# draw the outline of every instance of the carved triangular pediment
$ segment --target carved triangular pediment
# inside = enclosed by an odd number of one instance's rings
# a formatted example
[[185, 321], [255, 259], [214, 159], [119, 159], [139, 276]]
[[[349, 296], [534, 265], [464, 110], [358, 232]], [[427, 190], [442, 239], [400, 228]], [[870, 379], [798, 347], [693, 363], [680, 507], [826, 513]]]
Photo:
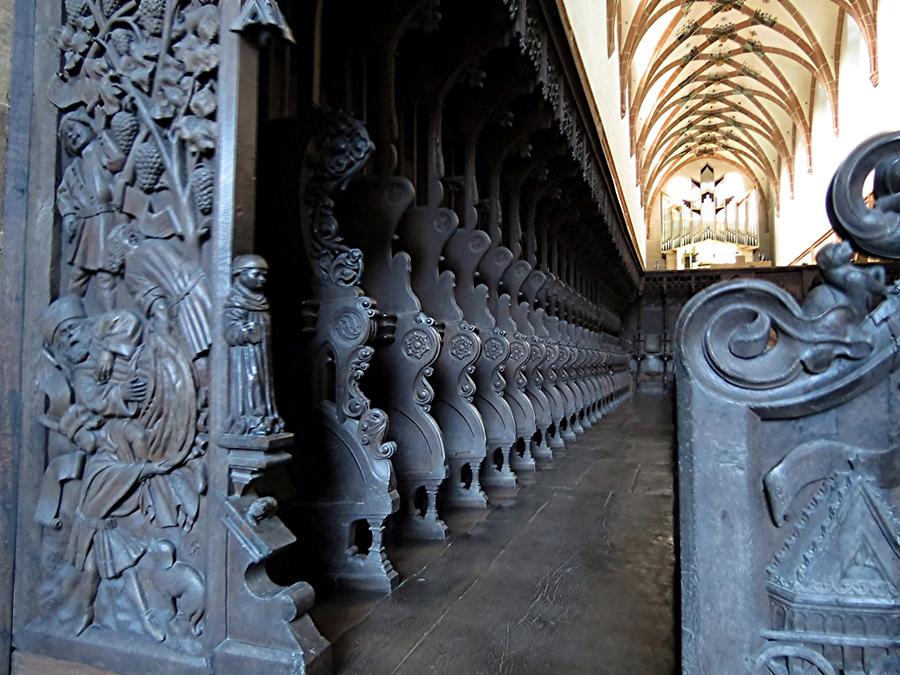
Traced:
[[883, 490], [860, 476], [837, 475], [827, 480], [804, 511], [799, 524], [769, 570], [770, 584], [796, 601], [825, 603], [844, 602], [871, 604], [895, 610], [900, 606], [900, 527]]

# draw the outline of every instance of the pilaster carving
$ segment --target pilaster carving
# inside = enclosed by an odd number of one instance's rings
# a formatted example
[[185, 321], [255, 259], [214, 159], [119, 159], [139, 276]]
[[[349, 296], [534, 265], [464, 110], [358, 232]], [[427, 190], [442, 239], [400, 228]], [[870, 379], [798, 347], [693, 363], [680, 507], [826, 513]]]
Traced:
[[534, 471], [536, 467], [531, 448], [533, 438], [537, 430], [533, 405], [524, 391], [527, 383], [522, 369], [530, 356], [530, 347], [511, 317], [511, 300], [508, 294], [500, 292], [503, 275], [512, 263], [513, 255], [507, 247], [495, 246], [483, 257], [479, 265], [479, 275], [488, 288], [488, 304], [499, 329], [505, 332], [509, 343], [509, 357], [505, 364], [503, 396], [512, 410], [517, 437], [511, 457], [511, 468], [515, 471]]
[[504, 287], [509, 291], [510, 297], [515, 299], [510, 308], [510, 312], [520, 333], [528, 344], [528, 358], [520, 367], [525, 385], [525, 392], [531, 402], [535, 417], [535, 430], [531, 445], [532, 455], [538, 463], [549, 463], [553, 458], [548, 439], [548, 429], [552, 424], [550, 404], [543, 390], [543, 376], [538, 366], [545, 358], [545, 348], [542, 339], [537, 336], [530, 320], [531, 306], [526, 298], [523, 286], [532, 273], [532, 267], [528, 262], [521, 260], [515, 262], [507, 268], [503, 278]]
[[208, 575], [204, 559], [209, 523], [207, 478], [209, 354], [211, 339], [211, 300], [201, 256], [211, 225], [216, 119], [219, 13], [217, 2], [196, 2], [67, 0], [63, 5], [63, 23], [51, 33], [62, 55], [62, 67], [49, 86], [49, 99], [61, 112], [58, 129], [61, 170], [56, 192], [60, 248], [60, 294], [42, 315], [43, 353], [35, 377], [48, 402], [41, 420], [47, 431], [47, 462], [34, 516], [42, 528], [37, 617], [27, 629], [55, 637], [77, 657], [135, 642], [155, 657], [191, 661], [205, 646]]
[[487, 286], [476, 281], [478, 265], [490, 246], [490, 236], [483, 231], [458, 228], [449, 240], [444, 251], [447, 263], [456, 276], [455, 297], [467, 320], [478, 328], [483, 341], [482, 353], [475, 363], [474, 379], [476, 384], [475, 403], [486, 428], [486, 454], [482, 471], [482, 483], [489, 491], [489, 497], [504, 499], [516, 493], [516, 477], [510, 467], [510, 456], [517, 437], [515, 420], [512, 410], [503, 395], [506, 387], [503, 371], [510, 352], [510, 344], [506, 333], [498, 328], [489, 308], [489, 291]]
[[353, 236], [365, 252], [366, 267], [362, 282], [368, 293], [377, 298], [380, 309], [388, 315], [395, 326], [395, 336], [384, 336], [371, 365], [374, 374], [372, 396], [392, 418], [393, 426], [388, 435], [401, 448], [393, 460], [402, 502], [402, 515], [395, 521], [407, 536], [428, 539], [444, 538], [446, 527], [437, 512], [437, 490], [446, 475], [446, 456], [441, 430], [430, 413], [434, 394], [430, 379], [442, 347], [441, 325], [423, 311], [411, 284], [411, 257], [405, 252], [394, 253], [393, 243], [401, 221], [414, 200], [415, 191], [410, 182], [401, 178], [369, 179], [356, 185], [344, 211], [344, 223], [349, 236]]

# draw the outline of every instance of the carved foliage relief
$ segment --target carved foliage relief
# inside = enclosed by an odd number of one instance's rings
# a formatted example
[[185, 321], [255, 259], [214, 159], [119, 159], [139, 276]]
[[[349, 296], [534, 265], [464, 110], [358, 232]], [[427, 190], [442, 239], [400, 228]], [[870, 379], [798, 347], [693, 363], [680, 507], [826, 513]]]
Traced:
[[48, 401], [42, 421], [48, 432], [47, 463], [35, 516], [43, 532], [38, 620], [55, 633], [72, 637], [113, 630], [193, 652], [204, 629], [205, 590], [201, 532], [205, 517], [208, 368], [211, 302], [202, 260], [213, 210], [219, 18], [218, 3], [210, 0], [64, 0], [60, 26], [52, 34], [60, 53], [60, 70], [49, 86], [49, 99], [59, 110], [60, 169], [56, 198], [61, 256], [59, 294], [42, 316], [43, 351], [36, 378]]

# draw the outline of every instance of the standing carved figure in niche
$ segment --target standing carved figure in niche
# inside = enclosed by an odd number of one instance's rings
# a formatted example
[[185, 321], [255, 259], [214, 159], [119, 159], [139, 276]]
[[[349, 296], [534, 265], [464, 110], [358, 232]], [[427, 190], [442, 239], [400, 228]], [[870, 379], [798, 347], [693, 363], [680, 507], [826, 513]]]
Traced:
[[67, 240], [72, 243], [70, 291], [84, 298], [91, 277], [96, 279], [98, 299], [105, 310], [115, 306], [116, 270], [115, 256], [111, 255], [108, 244], [116, 223], [116, 215], [119, 209], [115, 202], [114, 176], [111, 170], [116, 160], [112, 152], [105, 150], [88, 115], [82, 110], [66, 114], [59, 126], [60, 140], [68, 156], [72, 158], [65, 170], [56, 194], [57, 208], [62, 218], [63, 231]]
[[268, 300], [262, 292], [268, 277], [268, 263], [259, 255], [240, 255], [233, 260], [233, 284], [225, 302], [224, 317], [225, 338], [229, 347], [229, 373], [230, 415], [227, 429], [229, 434], [265, 436], [284, 432], [284, 423], [276, 408], [272, 375], [270, 318]]

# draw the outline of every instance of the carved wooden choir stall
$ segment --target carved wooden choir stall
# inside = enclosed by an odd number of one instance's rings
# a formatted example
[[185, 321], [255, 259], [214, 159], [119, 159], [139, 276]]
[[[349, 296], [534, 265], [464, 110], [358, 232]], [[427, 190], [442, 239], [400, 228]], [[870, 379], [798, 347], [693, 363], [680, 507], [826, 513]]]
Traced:
[[389, 593], [400, 581], [390, 559], [391, 541], [446, 538], [446, 510], [510, 504], [534, 472], [551, 467], [581, 434], [630, 394], [629, 347], [621, 336], [623, 311], [636, 295], [639, 264], [554, 2], [543, 0], [16, 0], [15, 69], [0, 327], [5, 353], [0, 387], [7, 414], [0, 429], [5, 458], [0, 529], [8, 545], [0, 561], [0, 671], [71, 672], [76, 662], [116, 672], [328, 672], [329, 646], [309, 617], [316, 585]]
[[[883, 674], [900, 672], [900, 417], [898, 355], [900, 284], [886, 285], [883, 267], [851, 265], [853, 249], [886, 259], [900, 259], [900, 135], [891, 132], [866, 142], [843, 162], [831, 184], [826, 203], [833, 227], [846, 241], [826, 245], [816, 256], [821, 280], [799, 304], [785, 289], [766, 282], [746, 280], [718, 283], [696, 296], [685, 306], [676, 328], [681, 519], [682, 636], [684, 672], [696, 673], [750, 672], [754, 673]], [[874, 172], [874, 207], [864, 201], [865, 180]]]

